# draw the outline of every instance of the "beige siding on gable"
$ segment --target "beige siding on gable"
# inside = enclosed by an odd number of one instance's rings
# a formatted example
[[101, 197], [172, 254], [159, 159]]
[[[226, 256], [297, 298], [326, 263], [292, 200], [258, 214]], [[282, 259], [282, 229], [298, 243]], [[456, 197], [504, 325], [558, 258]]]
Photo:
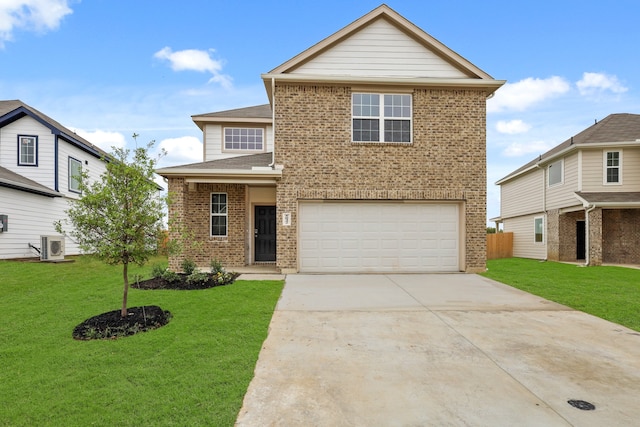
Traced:
[[[256, 154], [263, 152], [273, 152], [273, 127], [267, 124], [265, 133], [266, 143], [266, 150], [260, 151], [250, 151], [242, 152], [238, 151], [228, 152], [223, 152], [223, 127], [228, 126], [221, 124], [206, 124], [203, 135], [204, 149], [204, 156], [203, 161], [208, 161], [236, 157], [241, 155]], [[245, 123], [228, 124], [229, 127], [260, 127], [264, 128], [265, 124], [259, 124], [253, 125]]]
[[580, 203], [574, 194], [578, 189], [578, 154], [576, 153], [564, 158], [563, 165], [563, 180], [562, 184], [558, 184], [547, 188], [546, 201], [546, 209], [557, 209], [581, 204]]
[[544, 223], [545, 230], [544, 241], [540, 243], [534, 241], [534, 218], [544, 216], [543, 213], [528, 215], [515, 218], [504, 219], [504, 232], [513, 232], [513, 256], [516, 257], [538, 259], [546, 259], [547, 255], [546, 248], [546, 217]]
[[[630, 147], [626, 147], [619, 149], [613, 148], [609, 149], [583, 150], [583, 181], [582, 192], [635, 192], [640, 191], [640, 148]], [[622, 184], [604, 184], [604, 153], [607, 151], [621, 151], [622, 155]]]
[[294, 70], [291, 72], [302, 74], [403, 77], [464, 78], [468, 76], [384, 19], [379, 19], [335, 46]]
[[537, 212], [543, 209], [543, 177], [544, 170], [534, 170], [516, 180], [510, 181], [501, 185], [501, 217], [506, 218]]

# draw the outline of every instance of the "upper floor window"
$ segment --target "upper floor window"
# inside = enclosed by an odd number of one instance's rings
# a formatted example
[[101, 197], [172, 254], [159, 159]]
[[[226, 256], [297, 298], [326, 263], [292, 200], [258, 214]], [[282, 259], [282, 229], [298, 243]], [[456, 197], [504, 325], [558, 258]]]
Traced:
[[237, 150], [260, 151], [264, 150], [264, 128], [224, 128], [224, 150]]
[[385, 94], [353, 93], [352, 98], [352, 142], [383, 142], [412, 143], [412, 96], [408, 94]]
[[605, 184], [621, 184], [621, 165], [622, 151], [609, 151], [604, 153], [605, 172], [604, 181]]
[[211, 236], [217, 236], [222, 237], [227, 235], [227, 193], [211, 193]]
[[81, 179], [82, 162], [69, 156], [68, 167], [68, 179], [69, 191], [80, 193], [81, 191], [80, 185]]
[[563, 181], [563, 160], [558, 160], [548, 166], [548, 185], [551, 186], [557, 184], [561, 184]]
[[38, 143], [38, 136], [32, 136], [18, 135], [18, 165], [23, 166], [37, 166], [38, 158], [37, 159]]

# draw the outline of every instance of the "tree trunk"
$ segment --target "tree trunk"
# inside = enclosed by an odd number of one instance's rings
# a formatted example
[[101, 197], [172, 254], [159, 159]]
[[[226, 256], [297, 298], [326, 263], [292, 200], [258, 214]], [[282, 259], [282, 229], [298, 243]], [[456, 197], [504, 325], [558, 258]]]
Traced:
[[123, 318], [127, 316], [127, 306], [128, 290], [129, 286], [128, 279], [128, 263], [124, 263], [123, 266], [123, 277], [124, 283], [123, 298], [121, 311], [121, 315]]

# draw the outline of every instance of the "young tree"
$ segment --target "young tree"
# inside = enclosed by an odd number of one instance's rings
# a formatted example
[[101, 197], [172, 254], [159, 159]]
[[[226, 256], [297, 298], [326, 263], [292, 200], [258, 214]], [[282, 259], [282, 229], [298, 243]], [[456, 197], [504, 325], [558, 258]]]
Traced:
[[[94, 254], [107, 263], [113, 265], [122, 264], [124, 287], [121, 314], [124, 318], [127, 314], [128, 278], [128, 267], [131, 262], [142, 266], [155, 251], [164, 211], [165, 202], [159, 193], [158, 188], [154, 181], [154, 170], [158, 159], [149, 158], [149, 151], [153, 146], [154, 140], [145, 147], [137, 148], [131, 153], [130, 149], [115, 148], [107, 162], [106, 169], [100, 179], [90, 184], [86, 170], [81, 172], [80, 182], [81, 198], [70, 202], [70, 207], [66, 212], [73, 228], [68, 232], [84, 251]], [[58, 220], [55, 224], [57, 232], [65, 234], [62, 223]], [[134, 139], [139, 135], [133, 134]]]

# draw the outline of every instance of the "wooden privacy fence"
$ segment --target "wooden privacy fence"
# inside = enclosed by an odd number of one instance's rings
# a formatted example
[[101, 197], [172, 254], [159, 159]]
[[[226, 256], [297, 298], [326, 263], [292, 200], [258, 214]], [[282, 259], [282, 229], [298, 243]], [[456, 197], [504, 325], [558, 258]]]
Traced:
[[502, 233], [487, 234], [487, 259], [509, 258], [513, 256], [513, 232], [504, 232]]

